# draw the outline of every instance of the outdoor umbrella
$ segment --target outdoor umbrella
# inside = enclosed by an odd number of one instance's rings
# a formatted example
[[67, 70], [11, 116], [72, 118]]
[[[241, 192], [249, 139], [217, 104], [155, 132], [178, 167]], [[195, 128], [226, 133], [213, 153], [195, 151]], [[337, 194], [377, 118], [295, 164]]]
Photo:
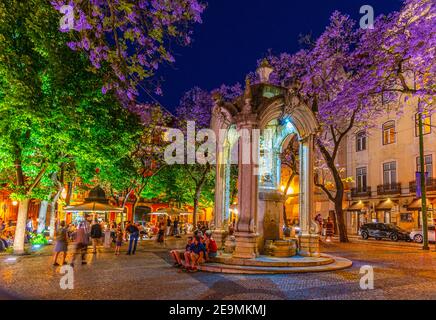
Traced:
[[93, 201], [94, 202], [86, 202], [81, 204], [70, 206], [65, 207], [64, 211], [67, 212], [123, 212], [123, 208], [116, 207], [111, 205]]

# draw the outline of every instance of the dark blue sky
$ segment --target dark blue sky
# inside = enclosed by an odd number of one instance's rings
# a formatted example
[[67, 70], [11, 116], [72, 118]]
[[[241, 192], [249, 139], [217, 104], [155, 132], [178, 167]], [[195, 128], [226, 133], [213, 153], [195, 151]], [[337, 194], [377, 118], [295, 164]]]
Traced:
[[246, 74], [255, 68], [257, 59], [264, 57], [270, 48], [273, 53], [288, 52], [295, 52], [300, 48], [298, 42], [299, 34], [306, 34], [311, 32], [315, 37], [322, 32], [329, 21], [329, 17], [334, 10], [338, 10], [349, 15], [358, 21], [360, 17], [359, 10], [362, 5], [372, 5], [376, 15], [397, 10], [401, 7], [402, 0], [301, 0], [297, 1], [285, 0], [208, 0], [208, 6], [203, 17], [203, 23], [194, 28], [194, 41], [190, 47], [182, 48], [175, 48], [176, 63], [172, 66], [162, 66], [158, 75], [164, 78], [163, 86], [164, 96], [156, 98], [163, 106], [173, 111], [183, 93], [196, 85], [209, 90], [218, 87], [221, 83], [231, 84], [244, 81]]

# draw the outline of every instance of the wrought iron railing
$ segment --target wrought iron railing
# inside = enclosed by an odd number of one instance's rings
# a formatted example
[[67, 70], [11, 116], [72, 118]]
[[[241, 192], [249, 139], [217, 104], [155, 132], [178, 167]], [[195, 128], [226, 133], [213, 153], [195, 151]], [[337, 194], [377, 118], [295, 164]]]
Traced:
[[370, 197], [371, 195], [371, 187], [369, 186], [365, 186], [367, 187], [362, 187], [352, 188], [351, 191], [351, 195], [353, 198], [360, 197]]
[[377, 194], [380, 195], [386, 195], [401, 194], [401, 183], [393, 183], [389, 184], [377, 185]]
[[[426, 181], [426, 190], [429, 191], [436, 191], [436, 179], [434, 178], [428, 178]], [[414, 181], [409, 182], [409, 187], [410, 193], [416, 193], [416, 191], [417, 185], [416, 180]]]

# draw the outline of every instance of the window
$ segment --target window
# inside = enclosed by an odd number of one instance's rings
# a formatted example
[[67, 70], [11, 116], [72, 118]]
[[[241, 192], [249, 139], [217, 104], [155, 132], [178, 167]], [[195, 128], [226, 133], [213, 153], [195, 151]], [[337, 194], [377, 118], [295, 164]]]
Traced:
[[[428, 177], [430, 178], [433, 177], [433, 170], [432, 159], [432, 155], [425, 155], [424, 158], [424, 172], [428, 173]], [[420, 172], [421, 171], [420, 162], [420, 157], [417, 157], [416, 160], [416, 172]]]
[[393, 121], [389, 121], [383, 124], [383, 145], [385, 145], [395, 143], [396, 136], [395, 127], [395, 121], [391, 120]]
[[356, 184], [358, 192], [365, 192], [367, 188], [367, 171], [366, 167], [356, 168]]
[[400, 216], [400, 221], [403, 222], [413, 222], [413, 217], [412, 213], [401, 213]]
[[[431, 116], [427, 113], [429, 112], [424, 112], [422, 115], [423, 131], [423, 135], [430, 134], [431, 132]], [[419, 136], [419, 113], [416, 113], [415, 116], [415, 136]]]
[[383, 164], [383, 184], [386, 185], [392, 185], [396, 183], [396, 162], [394, 161], [395, 162], [390, 162]]
[[356, 150], [357, 152], [361, 151], [366, 150], [366, 132], [364, 131], [360, 131], [362, 132], [358, 132], [356, 136]]

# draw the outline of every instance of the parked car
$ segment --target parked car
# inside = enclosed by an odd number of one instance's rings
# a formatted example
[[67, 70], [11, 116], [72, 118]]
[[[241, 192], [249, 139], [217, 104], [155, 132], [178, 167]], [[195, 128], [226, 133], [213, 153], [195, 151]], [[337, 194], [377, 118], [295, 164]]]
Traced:
[[393, 241], [403, 240], [407, 241], [411, 241], [410, 237], [410, 233], [404, 230], [393, 224], [379, 223], [368, 223], [361, 226], [359, 230], [359, 233], [363, 239], [374, 238], [378, 240], [385, 238], [389, 239]]
[[[411, 234], [410, 232], [410, 237], [414, 242], [421, 243], [423, 242], [423, 230], [421, 229], [415, 229], [417, 230], [412, 230]], [[435, 226], [429, 226], [428, 229], [428, 240], [431, 242], [435, 242], [436, 239], [434, 238], [436, 237], [435, 232]]]

